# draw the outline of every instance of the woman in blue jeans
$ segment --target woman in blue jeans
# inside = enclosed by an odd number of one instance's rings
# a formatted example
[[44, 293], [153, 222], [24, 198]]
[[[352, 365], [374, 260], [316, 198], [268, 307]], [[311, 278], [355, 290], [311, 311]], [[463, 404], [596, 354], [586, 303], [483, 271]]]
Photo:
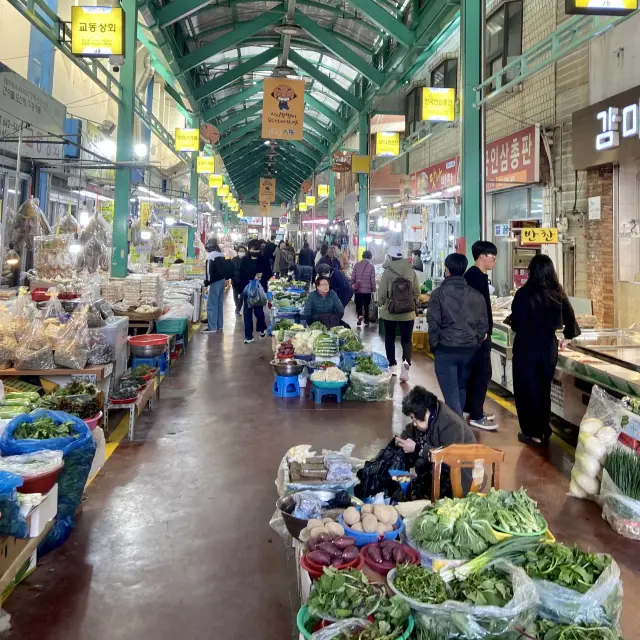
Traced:
[[259, 280], [265, 292], [268, 292], [268, 282], [272, 275], [269, 260], [260, 254], [260, 240], [251, 240], [248, 245], [248, 254], [241, 259], [237, 277], [240, 290], [243, 291], [244, 305], [243, 313], [244, 317], [245, 338], [244, 344], [253, 344], [254, 314], [256, 319], [256, 329], [263, 339], [267, 334], [267, 327], [264, 312], [264, 307], [260, 306], [252, 307], [248, 305], [247, 296], [244, 292], [248, 284], [255, 279]]
[[223, 330], [223, 313], [224, 293], [226, 281], [229, 278], [227, 260], [221, 252], [217, 240], [213, 239], [207, 242], [206, 249], [208, 251], [206, 264], [207, 270], [207, 274], [205, 284], [209, 288], [208, 292], [207, 315], [208, 325], [203, 333], [213, 333]]

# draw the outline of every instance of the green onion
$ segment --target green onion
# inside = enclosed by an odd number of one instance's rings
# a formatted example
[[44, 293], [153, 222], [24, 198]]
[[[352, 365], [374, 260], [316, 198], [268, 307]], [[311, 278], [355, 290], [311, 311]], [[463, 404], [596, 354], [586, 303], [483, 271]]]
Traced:
[[607, 454], [605, 457], [603, 466], [621, 493], [635, 500], [640, 500], [640, 459], [634, 452], [621, 447], [617, 447]]

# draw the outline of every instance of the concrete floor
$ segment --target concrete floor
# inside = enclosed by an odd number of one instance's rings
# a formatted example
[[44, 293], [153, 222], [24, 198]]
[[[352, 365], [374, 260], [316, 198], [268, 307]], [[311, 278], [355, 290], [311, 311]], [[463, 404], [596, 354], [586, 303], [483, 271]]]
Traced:
[[[221, 640], [282, 640], [292, 637], [291, 621], [296, 607], [295, 571], [280, 540], [268, 526], [277, 496], [273, 482], [279, 461], [290, 445], [306, 443], [318, 448], [356, 444], [356, 455], [365, 456], [377, 438], [385, 442], [406, 423], [399, 406], [407, 387], [394, 382], [394, 402], [315, 406], [304, 399], [275, 400], [271, 394], [270, 340], [242, 345], [242, 321], [227, 313], [224, 334], [197, 336], [170, 378], [164, 380], [159, 411], [142, 417], [135, 442], [120, 445], [89, 489], [75, 532], [64, 546], [42, 559], [36, 572], [18, 587], [4, 606], [12, 617], [12, 630], [4, 637], [19, 640], [188, 640], [206, 638]], [[502, 488], [526, 487], [541, 507], [555, 536], [562, 541], [613, 554], [622, 567], [626, 596], [624, 628], [626, 638], [635, 638], [640, 622], [640, 612], [631, 604], [640, 593], [640, 556], [637, 543], [618, 536], [609, 527], [594, 504], [567, 497], [568, 479], [560, 469], [570, 469], [571, 457], [559, 447], [542, 454], [518, 444], [516, 417], [490, 401], [502, 428], [496, 433], [477, 433], [480, 441], [505, 451], [507, 462], [501, 476]], [[437, 391], [432, 363], [426, 356], [416, 356], [411, 380]], [[381, 350], [375, 329], [366, 329], [369, 342]]]

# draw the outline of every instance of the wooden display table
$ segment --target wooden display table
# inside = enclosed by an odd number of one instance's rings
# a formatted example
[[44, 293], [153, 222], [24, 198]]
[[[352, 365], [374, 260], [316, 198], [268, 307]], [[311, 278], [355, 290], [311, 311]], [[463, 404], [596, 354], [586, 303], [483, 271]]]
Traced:
[[53, 377], [71, 377], [75, 379], [82, 377], [91, 378], [91, 380], [85, 379], [82, 381], [89, 382], [101, 382], [111, 375], [113, 368], [113, 363], [103, 365], [90, 365], [84, 369], [78, 370], [63, 368], [36, 370], [24, 370], [12, 368], [0, 370], [0, 378], [5, 377], [15, 377], [30, 376], [50, 378]]

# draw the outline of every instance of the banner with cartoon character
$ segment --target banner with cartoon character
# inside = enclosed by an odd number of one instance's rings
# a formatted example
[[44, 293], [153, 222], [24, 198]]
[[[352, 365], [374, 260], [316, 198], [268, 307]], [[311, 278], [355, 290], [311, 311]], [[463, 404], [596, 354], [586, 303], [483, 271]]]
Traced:
[[305, 82], [301, 80], [293, 80], [286, 78], [265, 78], [263, 88], [262, 137], [267, 139], [284, 140], [303, 140], [304, 101]]

